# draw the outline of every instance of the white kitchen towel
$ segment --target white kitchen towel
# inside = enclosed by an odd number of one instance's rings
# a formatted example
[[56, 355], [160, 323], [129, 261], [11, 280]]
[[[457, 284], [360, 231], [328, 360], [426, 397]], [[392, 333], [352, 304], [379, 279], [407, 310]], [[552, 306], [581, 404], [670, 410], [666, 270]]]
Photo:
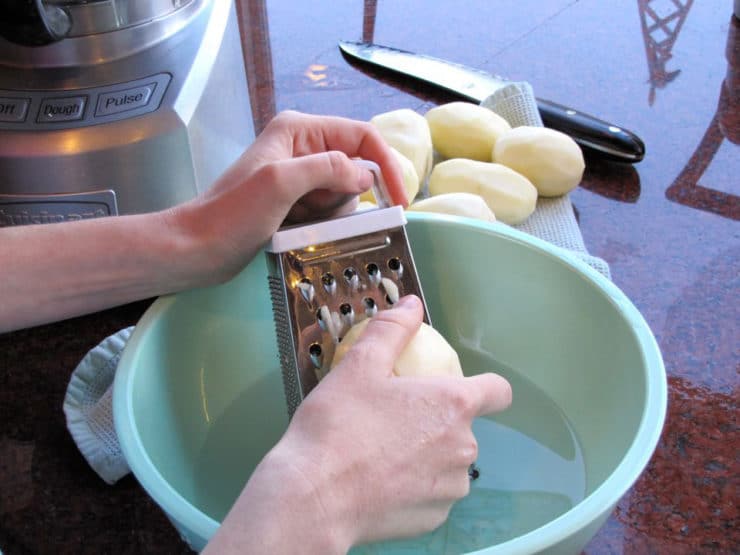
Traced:
[[[513, 227], [563, 248], [610, 279], [609, 265], [602, 259], [590, 255], [586, 247], [568, 195], [558, 197], [548, 198], [540, 197], [537, 202], [536, 210], [525, 222]], [[481, 105], [501, 115], [513, 128], [524, 125], [533, 126], [543, 126], [531, 85], [525, 82], [514, 82], [498, 90], [483, 101]]]
[[[90, 465], [107, 483], [112, 484], [130, 472], [115, 433], [112, 410], [112, 393], [115, 371], [123, 349], [133, 330], [130, 326], [105, 339], [85, 356], [73, 372], [65, 397], [64, 406], [68, 429], [81, 452]], [[565, 249], [609, 278], [609, 268], [606, 262], [589, 254], [586, 248], [568, 195], [555, 198], [539, 199], [534, 213], [522, 224], [514, 227]], [[531, 86], [527, 83], [513, 83], [497, 91], [485, 100], [482, 105], [498, 113], [514, 127], [522, 125], [542, 125]]]
[[112, 386], [117, 366], [123, 350], [133, 330], [133, 326], [124, 329], [108, 337], [86, 354], [73, 372], [65, 396], [63, 406], [69, 432], [86, 460], [90, 465], [107, 483], [112, 484], [130, 472], [115, 432], [112, 410]]

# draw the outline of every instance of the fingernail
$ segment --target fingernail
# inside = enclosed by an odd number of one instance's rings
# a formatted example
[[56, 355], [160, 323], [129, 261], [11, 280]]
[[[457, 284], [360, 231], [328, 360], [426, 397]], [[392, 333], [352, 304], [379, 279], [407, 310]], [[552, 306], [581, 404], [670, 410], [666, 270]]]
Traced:
[[394, 308], [400, 308], [407, 309], [416, 308], [420, 305], [421, 301], [417, 296], [413, 295], [408, 295], [399, 299], [398, 302], [394, 306]]

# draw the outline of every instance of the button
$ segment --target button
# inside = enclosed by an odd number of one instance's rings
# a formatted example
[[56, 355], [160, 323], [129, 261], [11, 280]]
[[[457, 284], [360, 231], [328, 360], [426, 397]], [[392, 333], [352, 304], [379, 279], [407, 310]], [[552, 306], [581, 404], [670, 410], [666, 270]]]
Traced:
[[30, 99], [18, 98], [6, 98], [0, 97], [0, 121], [5, 122], [24, 122], [28, 109], [30, 103]]
[[78, 97], [53, 98], [43, 99], [37, 119], [38, 123], [51, 123], [77, 120], [82, 119], [87, 98], [83, 96]]
[[142, 86], [101, 94], [98, 98], [95, 113], [95, 117], [107, 116], [118, 113], [143, 107], [147, 105], [152, 97], [153, 92], [157, 83], [151, 83]]

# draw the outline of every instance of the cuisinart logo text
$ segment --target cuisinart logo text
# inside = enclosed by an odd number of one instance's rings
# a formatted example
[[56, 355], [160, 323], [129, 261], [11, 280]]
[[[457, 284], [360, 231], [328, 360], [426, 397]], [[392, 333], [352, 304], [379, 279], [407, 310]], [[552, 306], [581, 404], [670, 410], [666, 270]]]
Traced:
[[24, 210], [11, 211], [6, 209], [0, 208], [0, 227], [4, 227], [20, 225], [37, 224], [55, 223], [67, 221], [74, 221], [109, 216], [109, 211], [102, 208], [95, 208], [82, 211], [58, 212], [52, 212], [45, 210], [34, 211]]

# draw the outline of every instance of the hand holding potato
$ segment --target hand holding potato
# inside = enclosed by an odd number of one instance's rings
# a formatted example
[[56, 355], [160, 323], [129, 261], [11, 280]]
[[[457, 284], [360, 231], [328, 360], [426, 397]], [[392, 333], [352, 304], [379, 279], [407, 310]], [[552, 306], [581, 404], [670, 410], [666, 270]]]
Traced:
[[394, 308], [381, 311], [371, 319], [363, 335], [339, 363], [299, 406], [284, 436], [260, 463], [205, 553], [239, 552], [238, 546], [248, 545], [254, 553], [296, 553], [296, 545], [289, 538], [301, 538], [300, 553], [345, 554], [350, 547], [380, 539], [407, 537], [434, 529], [445, 521], [454, 502], [469, 492], [468, 466], [477, 458], [477, 443], [470, 426], [476, 416], [505, 409], [511, 402], [511, 387], [502, 377], [489, 373], [469, 377], [429, 376], [404, 379], [392, 376], [392, 370], [399, 356], [416, 333], [422, 319], [422, 305], [416, 297], [404, 297]]
[[[440, 333], [426, 323], [422, 322], [419, 328], [397, 358], [393, 367], [393, 375], [398, 376], [447, 376], [464, 377], [458, 355]], [[366, 318], [356, 324], [347, 332], [342, 341], [337, 345], [331, 365], [332, 369], [342, 361], [347, 353], [360, 338], [370, 322], [371, 318]]]

